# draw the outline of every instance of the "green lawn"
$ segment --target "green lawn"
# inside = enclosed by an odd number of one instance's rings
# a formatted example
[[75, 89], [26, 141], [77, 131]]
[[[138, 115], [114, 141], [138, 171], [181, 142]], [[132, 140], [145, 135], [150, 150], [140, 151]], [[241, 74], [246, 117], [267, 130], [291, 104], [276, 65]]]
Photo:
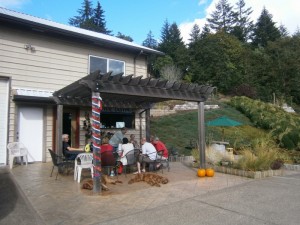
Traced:
[[[193, 145], [195, 145], [198, 139], [198, 112], [196, 109], [195, 111], [181, 112], [171, 115], [160, 117], [151, 118], [150, 126], [151, 134], [159, 137], [169, 148], [172, 147], [176, 149], [180, 154], [191, 155], [191, 149]], [[224, 140], [229, 142], [231, 147], [238, 149], [242, 146], [250, 144], [251, 140], [257, 137], [261, 137], [265, 133], [263, 130], [253, 127], [249, 119], [238, 111], [224, 103], [222, 104], [219, 103], [220, 109], [211, 110], [205, 111], [205, 120], [206, 122], [224, 115], [234, 120], [241, 122], [244, 126], [232, 127], [224, 127]], [[205, 126], [206, 144], [213, 140], [218, 141], [222, 141], [222, 127], [215, 127]]]

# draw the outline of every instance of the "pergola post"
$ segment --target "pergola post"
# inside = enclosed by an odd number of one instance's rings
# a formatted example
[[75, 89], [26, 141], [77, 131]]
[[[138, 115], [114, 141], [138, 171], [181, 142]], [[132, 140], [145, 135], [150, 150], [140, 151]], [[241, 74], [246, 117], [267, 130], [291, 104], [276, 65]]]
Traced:
[[56, 150], [56, 154], [61, 155], [62, 155], [62, 135], [63, 131], [62, 127], [63, 121], [63, 105], [59, 104], [57, 106], [57, 111], [56, 128], [56, 147], [55, 145]]
[[146, 130], [145, 128], [146, 132], [146, 138], [148, 142], [150, 139], [150, 108], [146, 110], [146, 114], [145, 118], [146, 122]]
[[198, 140], [199, 146], [200, 164], [200, 168], [205, 168], [206, 164], [205, 155], [205, 128], [204, 111], [204, 102], [198, 102], [198, 136], [199, 134]]
[[102, 108], [102, 103], [101, 99], [100, 94], [99, 92], [94, 92], [93, 90], [92, 95], [92, 131], [93, 151], [93, 167], [94, 171], [93, 180], [93, 194], [97, 194], [101, 193], [102, 188], [101, 187], [101, 178], [102, 174], [101, 170], [101, 151], [100, 153], [101, 147], [100, 149], [101, 141], [101, 129], [100, 131], [101, 126], [100, 119], [100, 115]]

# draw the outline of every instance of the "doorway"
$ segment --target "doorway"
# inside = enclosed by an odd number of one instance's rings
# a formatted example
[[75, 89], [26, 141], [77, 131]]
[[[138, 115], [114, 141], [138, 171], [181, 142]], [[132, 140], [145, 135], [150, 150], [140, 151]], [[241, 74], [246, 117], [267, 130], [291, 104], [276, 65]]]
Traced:
[[70, 140], [69, 138], [69, 142], [70, 146], [75, 147], [79, 147], [79, 113], [77, 109], [64, 109], [63, 112], [63, 126], [62, 131], [63, 129], [63, 134], [69, 134]]
[[42, 161], [43, 157], [43, 143], [44, 135], [43, 112], [43, 108], [37, 107], [32, 107], [20, 106], [19, 109], [19, 120], [18, 135], [17, 137], [18, 141], [23, 143], [27, 147], [28, 151], [28, 162]]

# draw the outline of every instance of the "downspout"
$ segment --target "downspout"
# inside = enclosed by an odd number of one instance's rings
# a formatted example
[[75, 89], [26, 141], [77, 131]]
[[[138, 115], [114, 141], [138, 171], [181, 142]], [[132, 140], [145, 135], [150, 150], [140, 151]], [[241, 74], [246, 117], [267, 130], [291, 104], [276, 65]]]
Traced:
[[141, 50], [134, 58], [134, 75], [136, 75], [136, 60], [143, 52], [143, 50]]

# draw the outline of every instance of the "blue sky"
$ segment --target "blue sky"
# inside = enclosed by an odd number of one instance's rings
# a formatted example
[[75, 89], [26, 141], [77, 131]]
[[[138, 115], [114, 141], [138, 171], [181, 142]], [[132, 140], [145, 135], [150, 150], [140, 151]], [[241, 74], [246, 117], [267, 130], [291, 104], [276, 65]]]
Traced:
[[[115, 34], [119, 32], [132, 37], [135, 43], [140, 44], [145, 40], [150, 29], [156, 39], [160, 38], [162, 27], [166, 19], [171, 23], [176, 22], [180, 29], [184, 41], [187, 41], [193, 24], [197, 23], [202, 29], [207, 17], [215, 9], [215, 5], [219, 0], [124, 0], [99, 0], [102, 7], [105, 12], [105, 16], [107, 28]], [[54, 21], [59, 23], [68, 24], [69, 18], [78, 15], [77, 11], [81, 6], [83, 0], [0, 0], [0, 6], [9, 9]], [[252, 18], [255, 22], [262, 10], [264, 5], [273, 16], [273, 20], [279, 25], [281, 24], [285, 25], [290, 33], [294, 33], [300, 20], [300, 9], [298, 0], [245, 0], [247, 7], [252, 7], [253, 11]], [[238, 1], [236, 0], [227, 0], [233, 5]], [[95, 7], [98, 0], [92, 0]]]

